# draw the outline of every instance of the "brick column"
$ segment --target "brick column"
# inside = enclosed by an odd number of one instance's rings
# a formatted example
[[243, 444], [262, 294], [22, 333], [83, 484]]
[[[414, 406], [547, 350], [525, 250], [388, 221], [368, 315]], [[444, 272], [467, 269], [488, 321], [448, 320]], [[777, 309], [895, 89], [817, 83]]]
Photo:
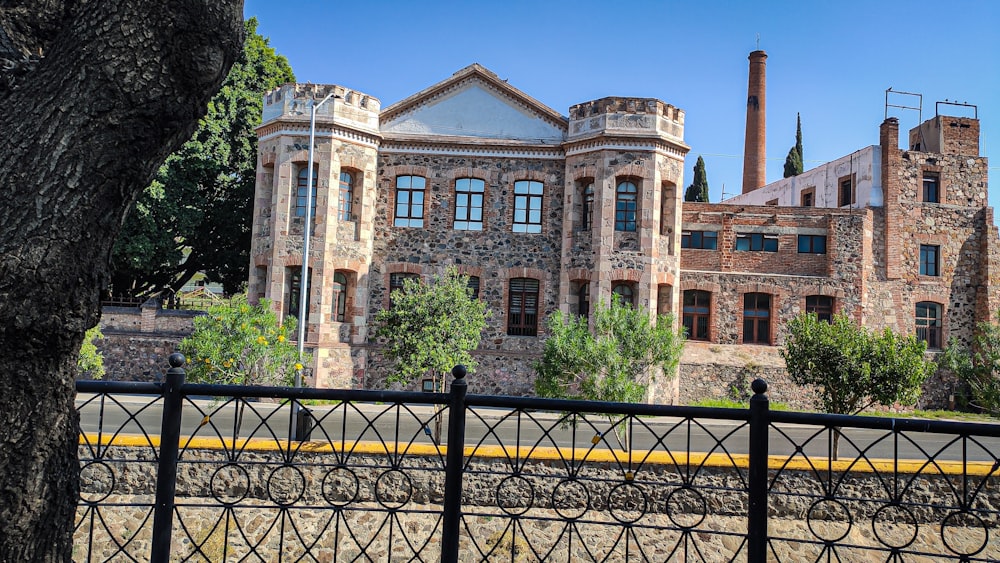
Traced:
[[900, 200], [900, 181], [898, 174], [901, 158], [901, 153], [898, 147], [899, 137], [899, 123], [897, 118], [889, 117], [880, 125], [881, 173], [884, 198], [885, 226], [885, 254], [886, 266], [885, 275], [887, 279], [898, 279], [901, 275], [899, 241], [901, 217]]
[[766, 115], [765, 108], [766, 78], [765, 74], [767, 54], [763, 51], [757, 50], [750, 54], [745, 141], [743, 175], [742, 193], [748, 193], [766, 184]]

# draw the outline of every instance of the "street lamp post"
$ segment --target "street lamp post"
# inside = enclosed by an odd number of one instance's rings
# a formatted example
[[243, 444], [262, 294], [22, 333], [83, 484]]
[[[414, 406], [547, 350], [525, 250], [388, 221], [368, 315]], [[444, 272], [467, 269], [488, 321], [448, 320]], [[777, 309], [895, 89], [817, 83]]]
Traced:
[[[300, 285], [298, 331], [298, 357], [300, 366], [303, 360], [306, 329], [308, 318], [307, 303], [310, 281], [308, 274], [312, 215], [313, 192], [316, 188], [316, 177], [318, 173], [315, 169], [314, 156], [314, 150], [316, 122], [316, 113], [319, 107], [335, 96], [334, 92], [331, 92], [317, 104], [314, 98], [311, 103], [309, 144], [308, 153], [308, 163], [309, 167], [305, 208], [304, 241], [300, 279]], [[301, 387], [302, 381], [302, 370], [298, 369], [295, 374], [295, 387]]]

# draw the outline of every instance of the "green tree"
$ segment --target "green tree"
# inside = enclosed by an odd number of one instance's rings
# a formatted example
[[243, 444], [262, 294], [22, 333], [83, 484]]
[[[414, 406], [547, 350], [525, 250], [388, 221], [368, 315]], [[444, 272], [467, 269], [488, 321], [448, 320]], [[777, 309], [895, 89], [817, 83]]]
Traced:
[[941, 359], [942, 365], [953, 372], [968, 385], [971, 393], [970, 401], [972, 405], [996, 416], [1000, 414], [1000, 325], [989, 322], [980, 322], [977, 326], [971, 350], [952, 337]]
[[692, 184], [685, 190], [684, 200], [692, 202], [709, 202], [709, 188], [704, 160], [699, 155], [694, 168], [694, 176]]
[[[882, 333], [873, 333], [856, 325], [844, 315], [835, 315], [832, 322], [821, 321], [813, 312], [797, 316], [789, 322], [785, 347], [781, 352], [792, 380], [799, 385], [812, 385], [817, 387], [817, 407], [826, 412], [840, 414], [855, 414], [872, 405], [914, 404], [920, 395], [922, 382], [935, 370], [935, 364], [924, 359], [926, 344], [912, 335], [904, 337], [896, 334], [887, 328]], [[833, 452], [836, 460], [840, 432], [834, 432]]]
[[797, 113], [796, 143], [789, 151], [784, 166], [784, 177], [786, 178], [798, 175], [802, 173], [804, 169], [803, 151], [800, 114]]
[[246, 37], [242, 55], [230, 71], [222, 87], [212, 100], [194, 135], [161, 166], [154, 180], [139, 197], [124, 224], [113, 253], [112, 291], [117, 294], [141, 295], [168, 289], [176, 291], [202, 270], [210, 281], [221, 283], [228, 294], [237, 293], [248, 278], [249, 256], [257, 145], [255, 129], [261, 122], [262, 97], [265, 92], [284, 83], [295, 81], [286, 57], [277, 54], [265, 38], [256, 33], [257, 19], [251, 18], [245, 22]]
[[95, 342], [104, 338], [99, 326], [94, 326], [85, 333], [84, 341], [81, 346], [79, 357], [77, 361], [77, 365], [79, 376], [92, 379], [102, 379], [106, 372], [104, 367], [103, 356], [97, 348]]
[[468, 276], [460, 275], [454, 267], [449, 267], [443, 275], [435, 275], [429, 284], [417, 278], [405, 280], [403, 289], [393, 292], [391, 296], [392, 304], [390, 308], [379, 311], [374, 320], [374, 337], [385, 343], [385, 356], [394, 363], [394, 369], [387, 379], [393, 383], [410, 384], [430, 374], [437, 390], [443, 389], [443, 375], [459, 364], [464, 364], [472, 374], [477, 364], [469, 353], [478, 347], [489, 313], [484, 302], [473, 297], [472, 291], [468, 286]]
[[[593, 330], [589, 330], [587, 318], [557, 312], [549, 317], [547, 328], [549, 335], [545, 342], [542, 358], [534, 366], [536, 373], [536, 392], [539, 396], [588, 400], [637, 403], [645, 400], [649, 386], [657, 377], [672, 378], [679, 362], [685, 339], [682, 329], [676, 331], [672, 315], [660, 315], [653, 323], [646, 312], [618, 301], [618, 296], [614, 295], [610, 304], [599, 302], [593, 314]], [[620, 444], [625, 450], [629, 449], [630, 437], [621, 423], [621, 417], [608, 417]]]
[[308, 363], [308, 358], [299, 359], [297, 349], [288, 339], [296, 324], [294, 317], [289, 317], [280, 325], [268, 299], [261, 299], [257, 305], [248, 304], [246, 295], [238, 294], [225, 303], [208, 308], [207, 315], [194, 318], [194, 333], [181, 342], [179, 350], [187, 356], [189, 364], [188, 376], [191, 381], [221, 384], [252, 385], [289, 385], [293, 383], [295, 373]]

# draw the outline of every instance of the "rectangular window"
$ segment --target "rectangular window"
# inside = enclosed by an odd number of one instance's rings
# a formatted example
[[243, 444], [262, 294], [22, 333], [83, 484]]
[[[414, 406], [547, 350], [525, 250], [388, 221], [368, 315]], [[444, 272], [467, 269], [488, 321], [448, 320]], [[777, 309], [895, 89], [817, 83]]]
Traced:
[[743, 336], [743, 344], [770, 344], [770, 306], [771, 298], [770, 294], [758, 293], [746, 293], [744, 297]]
[[939, 263], [939, 246], [935, 245], [920, 245], [920, 262], [919, 271], [920, 275], [933, 276], [940, 276]]
[[813, 207], [815, 203], [814, 201], [815, 195], [815, 188], [809, 188], [801, 192], [801, 207]]
[[925, 171], [923, 174], [923, 202], [930, 203], [940, 203], [940, 177], [938, 173]]
[[839, 206], [843, 207], [844, 206], [852, 205], [855, 203], [854, 198], [854, 192], [853, 177], [844, 177], [839, 180]]
[[826, 254], [826, 247], [827, 237], [824, 235], [798, 235], [798, 252], [801, 253], [822, 254]]
[[512, 278], [509, 283], [509, 306], [507, 334], [515, 336], [537, 336], [539, 280], [527, 278]]
[[405, 280], [410, 279], [419, 279], [419, 275], [411, 273], [392, 273], [389, 278], [390, 306], [391, 308], [393, 301], [393, 293], [404, 291], [405, 287]]
[[681, 248], [716, 250], [717, 246], [718, 233], [714, 231], [682, 231]]
[[[296, 217], [306, 217], [307, 199], [309, 199], [309, 189], [310, 183], [308, 177], [308, 169], [303, 167], [298, 174], [295, 197], [295, 208], [294, 213]], [[310, 215], [315, 221], [316, 211], [318, 173], [315, 168], [313, 172], [310, 207]]]
[[339, 215], [340, 221], [348, 221], [352, 220], [352, 207], [354, 190], [353, 176], [347, 172], [341, 172], [340, 177]]
[[469, 276], [468, 278], [467, 287], [469, 290], [473, 299], [478, 299], [480, 294], [480, 278], [477, 276]]
[[683, 294], [682, 322], [687, 332], [687, 337], [692, 340], [700, 340], [705, 341], [709, 340], [710, 308], [711, 292], [696, 290], [685, 290]]
[[541, 233], [542, 227], [542, 217], [543, 183], [535, 181], [516, 181], [514, 189], [514, 210], [512, 231], [518, 233]]
[[748, 234], [738, 234], [736, 240], [736, 251], [753, 251], [778, 252], [778, 237], [775, 235], [768, 235], [757, 233], [752, 233]]
[[455, 206], [454, 229], [479, 231], [483, 230], [483, 208], [485, 184], [483, 180], [472, 178], [461, 178], [456, 180], [455, 195]]
[[817, 315], [818, 320], [831, 323], [833, 314], [834, 304], [834, 298], [828, 296], [815, 295], [806, 297], [806, 313], [813, 313]]
[[394, 226], [401, 227], [423, 227], [426, 179], [422, 177], [416, 176], [399, 176], [396, 180], [396, 192], [394, 222]]
[[942, 320], [941, 307], [939, 304], [931, 302], [920, 302], [916, 304], [915, 316], [916, 332], [917, 339], [926, 342], [929, 349], [940, 349], [942, 338]]

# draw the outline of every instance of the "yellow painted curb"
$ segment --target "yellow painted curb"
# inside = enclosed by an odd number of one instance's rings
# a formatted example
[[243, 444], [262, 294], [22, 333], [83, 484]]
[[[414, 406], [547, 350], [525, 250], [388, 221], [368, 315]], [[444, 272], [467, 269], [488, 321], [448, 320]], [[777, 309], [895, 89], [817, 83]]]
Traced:
[[[464, 447], [465, 457], [504, 459], [525, 459], [620, 464], [632, 469], [642, 465], [727, 467], [748, 468], [749, 455], [744, 454], [669, 453], [662, 451], [632, 451], [630, 455], [624, 451], [600, 449], [593, 450], [549, 447], [512, 447], [490, 446]], [[192, 450], [288, 451], [318, 453], [346, 452], [359, 455], [373, 455], [400, 454], [429, 457], [446, 455], [447, 447], [417, 444], [342, 441], [338, 442], [302, 442], [256, 438], [237, 440], [210, 438], [191, 438], [180, 440], [180, 448]], [[901, 460], [895, 463], [891, 460], [868, 459], [828, 461], [824, 459], [809, 459], [799, 455], [793, 457], [769, 456], [768, 466], [770, 470], [784, 469], [797, 471], [883, 473], [987, 476], [997, 471], [992, 463], [980, 462]], [[80, 435], [80, 446], [109, 446], [158, 449], [160, 444], [159, 437], [130, 435], [100, 436], [89, 432]]]

